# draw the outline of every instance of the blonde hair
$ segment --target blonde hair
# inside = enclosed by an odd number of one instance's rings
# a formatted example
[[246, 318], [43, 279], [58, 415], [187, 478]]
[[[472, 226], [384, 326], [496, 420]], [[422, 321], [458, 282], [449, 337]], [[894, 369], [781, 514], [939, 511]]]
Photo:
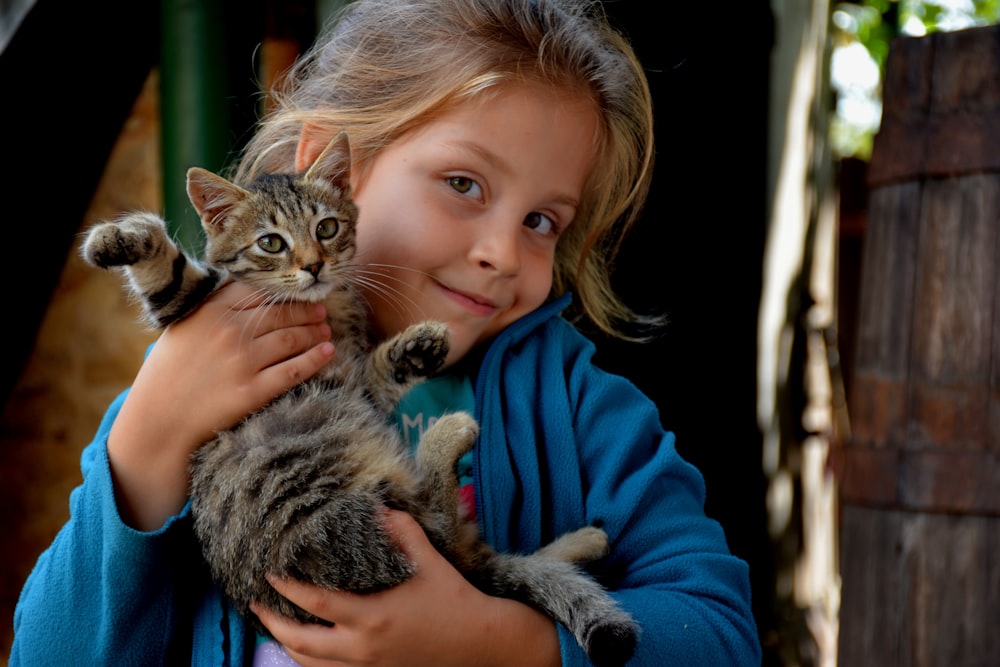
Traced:
[[581, 313], [605, 333], [622, 338], [640, 338], [623, 333], [621, 324], [655, 322], [631, 311], [612, 290], [609, 271], [625, 234], [637, 217], [648, 190], [654, 155], [651, 99], [643, 70], [626, 39], [610, 26], [597, 0], [354, 0], [285, 77], [283, 87], [273, 92], [273, 110], [264, 118], [237, 168], [235, 180], [245, 183], [263, 173], [294, 170], [296, 148], [305, 129], [320, 140], [347, 129], [356, 162], [365, 168], [385, 146], [458, 104], [508, 82], [537, 84], [591, 97], [599, 118], [596, 165], [585, 186], [576, 220], [559, 239], [554, 265], [553, 295], [574, 291]]

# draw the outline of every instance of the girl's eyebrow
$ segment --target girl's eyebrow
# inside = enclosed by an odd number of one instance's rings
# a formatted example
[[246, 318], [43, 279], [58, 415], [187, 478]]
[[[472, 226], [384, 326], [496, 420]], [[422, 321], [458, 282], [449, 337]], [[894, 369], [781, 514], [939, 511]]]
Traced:
[[[446, 144], [458, 149], [472, 153], [484, 161], [492, 167], [505, 174], [511, 174], [515, 171], [512, 165], [494, 152], [474, 141], [468, 140], [453, 140]], [[570, 195], [556, 192], [552, 197], [552, 201], [572, 207], [575, 211], [579, 206], [579, 199]]]
[[447, 143], [454, 147], [474, 154], [492, 167], [501, 171], [507, 174], [513, 173], [513, 167], [506, 161], [494, 152], [474, 141], [458, 139]]

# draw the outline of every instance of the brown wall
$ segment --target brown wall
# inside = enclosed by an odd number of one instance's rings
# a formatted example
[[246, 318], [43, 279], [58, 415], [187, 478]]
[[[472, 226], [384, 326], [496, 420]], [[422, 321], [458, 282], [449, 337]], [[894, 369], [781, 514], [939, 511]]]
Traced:
[[[75, 242], [38, 334], [31, 357], [0, 418], [0, 508], [6, 524], [0, 560], [0, 657], [6, 663], [12, 638], [13, 611], [19, 592], [39, 553], [46, 548], [68, 516], [69, 491], [80, 483], [79, 458], [81, 450], [90, 442], [107, 404], [131, 381], [154, 334], [138, 323], [138, 311], [126, 300], [119, 276], [89, 267], [77, 256]], [[157, 77], [151, 75], [123, 128], [80, 229], [130, 209], [161, 210]]]

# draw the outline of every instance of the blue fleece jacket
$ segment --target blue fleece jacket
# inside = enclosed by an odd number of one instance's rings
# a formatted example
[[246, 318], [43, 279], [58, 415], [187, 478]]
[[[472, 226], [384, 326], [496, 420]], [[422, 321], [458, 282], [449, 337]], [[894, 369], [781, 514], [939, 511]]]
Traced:
[[[656, 406], [626, 379], [603, 372], [591, 363], [594, 346], [558, 315], [569, 301], [566, 297], [525, 317], [500, 334], [485, 355], [476, 385], [476, 416], [482, 428], [473, 459], [477, 516], [486, 540], [501, 551], [531, 552], [567, 530], [599, 523], [612, 539], [611, 555], [598, 575], [643, 629], [632, 665], [760, 665], [761, 652], [752, 615], [747, 565], [729, 553], [721, 527], [703, 513], [705, 488], [700, 474], [677, 455], [672, 435], [661, 427]], [[37, 563], [25, 585], [15, 612], [15, 634], [10, 667], [52, 665], [177, 665], [243, 667], [251, 658], [252, 633], [209, 581], [194, 541], [188, 508], [153, 533], [140, 533], [123, 524], [117, 512], [106, 450], [107, 435], [125, 394], [112, 403], [94, 440], [82, 454], [83, 483], [70, 495], [71, 517]], [[563, 663], [566, 667], [590, 664], [570, 634], [560, 626]]]

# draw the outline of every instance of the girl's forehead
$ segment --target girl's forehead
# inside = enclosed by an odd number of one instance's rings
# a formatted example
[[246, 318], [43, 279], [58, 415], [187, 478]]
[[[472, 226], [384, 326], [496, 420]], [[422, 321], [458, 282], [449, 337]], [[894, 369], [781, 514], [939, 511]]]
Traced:
[[[507, 84], [475, 96], [461, 100], [446, 110], [429, 117], [421, 131], [428, 132], [449, 132], [469, 135], [506, 136], [535, 133], [540, 140], [548, 139], [547, 134], [556, 133], [563, 135], [563, 141], [572, 144], [597, 145], [596, 139], [601, 127], [599, 112], [591, 99], [568, 91], [525, 84]], [[578, 134], [558, 133], [566, 123], [584, 131]]]
[[[538, 144], [551, 147], [549, 153], [555, 151], [566, 158], [560, 172], [571, 162], [576, 166], [594, 164], [601, 145], [604, 128], [598, 107], [592, 96], [573, 89], [549, 87], [531, 83], [506, 82], [477, 92], [473, 95], [457, 96], [415, 122], [406, 130], [382, 145], [359, 169], [364, 174], [386, 151], [393, 154], [400, 145], [417, 143], [429, 148], [447, 145], [494, 153], [515, 165], [538, 158]], [[525, 149], [520, 153], [511, 150], [519, 139], [527, 139], [520, 144]], [[577, 130], [567, 132], [567, 126]], [[535, 153], [534, 157], [522, 154]]]
[[450, 105], [445, 106], [449, 110], [458, 107], [467, 107], [488, 105], [501, 98], [517, 98], [531, 100], [541, 100], [560, 107], [573, 107], [590, 106], [595, 112], [599, 112], [600, 107], [593, 93], [586, 87], [574, 85], [549, 83], [526, 79], [528, 80], [508, 80], [500, 81], [469, 94], [456, 96]]
[[[575, 207], [584, 197], [584, 188], [597, 157], [599, 118], [590, 100], [532, 86], [507, 86], [493, 94], [476, 96], [439, 113], [382, 147], [363, 170], [355, 184], [360, 187], [373, 172], [376, 162], [403, 160], [410, 164], [436, 169], [468, 169], [487, 179], [483, 184], [517, 183], [531, 191], [538, 190], [539, 199], [571, 202]], [[509, 175], [512, 180], [492, 181], [491, 176]]]
[[593, 131], [579, 137], [579, 141], [589, 141], [596, 148], [599, 144], [603, 126], [599, 104], [588, 91], [562, 86], [554, 86], [531, 82], [509, 81], [478, 90], [473, 94], [457, 96], [428, 114], [405, 134], [425, 132], [439, 124], [466, 125], [473, 130], [484, 124], [480, 121], [498, 107], [509, 110], [508, 123], [515, 124], [531, 119], [524, 116], [544, 114], [556, 118], [587, 116], [592, 120]]

